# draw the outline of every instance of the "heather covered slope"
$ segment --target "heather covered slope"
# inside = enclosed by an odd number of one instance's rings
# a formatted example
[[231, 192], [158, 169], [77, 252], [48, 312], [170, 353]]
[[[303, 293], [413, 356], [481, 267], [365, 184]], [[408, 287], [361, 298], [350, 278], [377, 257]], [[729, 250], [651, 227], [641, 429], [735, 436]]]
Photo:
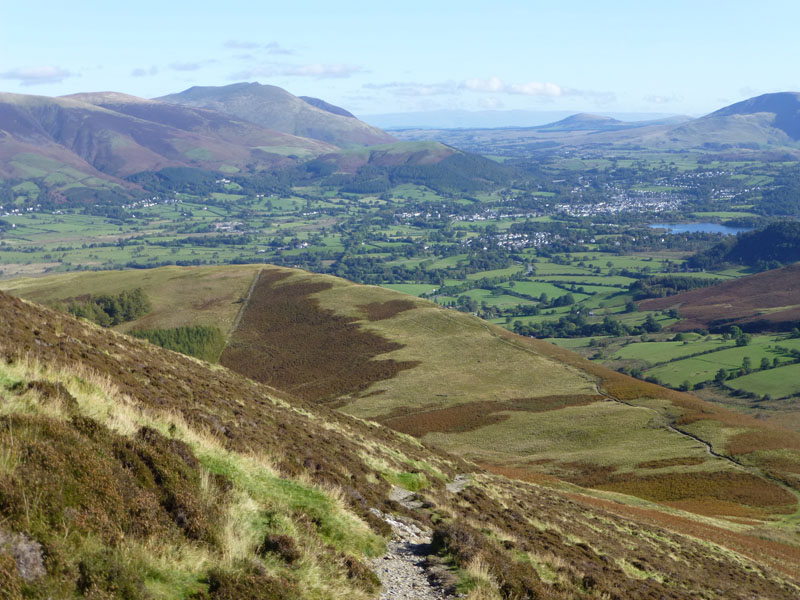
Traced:
[[643, 310], [679, 309], [682, 318], [672, 329], [681, 330], [704, 329], [726, 331], [734, 324], [746, 331], [791, 331], [800, 320], [800, 262], [789, 266], [760, 273], [727, 282], [708, 288], [693, 290], [665, 298], [649, 299], [639, 303]]
[[771, 528], [777, 537], [791, 536], [798, 518], [797, 492], [800, 488], [800, 436], [703, 402], [693, 396], [678, 393], [601, 368], [546, 343], [517, 336], [474, 317], [384, 289], [353, 284], [340, 279], [273, 267], [262, 273], [221, 361], [230, 368], [314, 402], [328, 404], [350, 414], [377, 420], [497, 471], [528, 478], [553, 476], [582, 485], [626, 493], [696, 513], [733, 519], [744, 518]]
[[[711, 521], [656, 524], [646, 502], [638, 510], [570, 487], [568, 493], [487, 474], [380, 427], [303, 403], [223, 369], [171, 353], [5, 295], [0, 295], [0, 514], [0, 583], [5, 597], [236, 598], [375, 598], [379, 591], [366, 559], [381, 553], [388, 528], [374, 510], [402, 515], [435, 529], [428, 564], [443, 589], [453, 587], [473, 598], [794, 598], [800, 589], [792, 578], [800, 564], [800, 553], [795, 547], [745, 536]], [[391, 482], [417, 491], [421, 501], [408, 507], [388, 499]], [[444, 487], [457, 473], [467, 474], [467, 486]], [[377, 319], [402, 307], [366, 309]], [[687, 536], [673, 530], [693, 527]]]
[[107, 290], [117, 292], [139, 286], [154, 299], [152, 312], [120, 328], [166, 328], [196, 324], [218, 326], [229, 339], [221, 364], [301, 399], [379, 421], [498, 471], [529, 479], [548, 476], [595, 488], [626, 493], [674, 508], [735, 521], [744, 517], [761, 536], [765, 527], [771, 537], [792, 539], [798, 520], [797, 492], [800, 487], [800, 438], [792, 432], [705, 403], [696, 398], [609, 371], [547, 343], [518, 336], [479, 319], [392, 291], [296, 270], [254, 265], [237, 267], [171, 268], [140, 272], [70, 274], [3, 284], [22, 296], [53, 303], [78, 295], [78, 290], [97, 293], [107, 276]]

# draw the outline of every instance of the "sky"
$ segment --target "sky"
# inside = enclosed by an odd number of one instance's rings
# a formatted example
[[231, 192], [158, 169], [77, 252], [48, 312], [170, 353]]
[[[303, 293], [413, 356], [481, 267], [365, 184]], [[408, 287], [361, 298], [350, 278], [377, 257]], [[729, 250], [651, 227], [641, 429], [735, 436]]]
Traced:
[[198, 85], [225, 85], [246, 80], [283, 87], [293, 94], [315, 96], [344, 107], [358, 115], [436, 110], [506, 110], [606, 112], [649, 112], [700, 115], [751, 96], [775, 91], [800, 91], [800, 38], [796, 31], [800, 16], [798, 0], [682, 0], [524, 1], [520, 0], [334, 1], [273, 2], [153, 0], [115, 3], [91, 0], [18, 2], [0, 0], [0, 91], [52, 96], [91, 91], [116, 91], [144, 97], [156, 97]]

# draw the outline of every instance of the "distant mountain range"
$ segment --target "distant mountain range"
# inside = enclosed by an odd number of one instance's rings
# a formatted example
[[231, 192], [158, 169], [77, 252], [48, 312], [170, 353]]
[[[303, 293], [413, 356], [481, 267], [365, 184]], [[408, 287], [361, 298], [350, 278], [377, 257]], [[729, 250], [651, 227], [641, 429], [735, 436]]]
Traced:
[[623, 121], [603, 116], [579, 114], [548, 124], [527, 128], [469, 129], [428, 129], [396, 131], [396, 137], [408, 140], [437, 140], [461, 149], [475, 152], [507, 154], [559, 147], [579, 147], [716, 151], [725, 150], [770, 150], [778, 148], [800, 152], [800, 93], [784, 92], [764, 95], [731, 105], [697, 119], [676, 116], [643, 121]]
[[[480, 110], [443, 109], [437, 110], [402, 113], [370, 114], [360, 116], [364, 121], [386, 130], [421, 129], [482, 129], [534, 127], [553, 123], [574, 115], [571, 111], [494, 110]], [[609, 112], [604, 116], [627, 122], [651, 121], [675, 117], [675, 113]]]
[[[251, 173], [295, 166], [318, 158], [323, 171], [353, 173], [366, 164], [384, 167], [436, 165], [461, 151], [483, 154], [518, 154], [546, 148], [575, 147], [720, 151], [730, 149], [749, 151], [780, 148], [800, 154], [800, 93], [768, 94], [732, 105], [698, 119], [670, 116], [641, 121], [627, 121], [607, 116], [576, 114], [541, 126], [524, 128], [397, 131], [393, 136], [356, 118], [348, 111], [317, 98], [297, 97], [278, 87], [253, 83], [239, 83], [220, 87], [195, 87], [156, 99], [146, 99], [114, 92], [82, 93], [58, 98], [15, 94], [0, 94], [0, 178], [15, 181], [34, 181], [46, 194], [68, 194], [79, 188], [120, 190], [135, 187], [124, 178], [137, 173], [173, 167], [186, 167], [226, 173]], [[471, 159], [458, 162], [460, 172], [467, 163], [480, 170], [486, 170]]]
[[[434, 164], [458, 152], [437, 142], [405, 143], [355, 118], [350, 112], [316, 98], [300, 98], [274, 86], [246, 83], [219, 87], [196, 87], [159, 99], [146, 99], [115, 92], [80, 93], [58, 98], [15, 94], [0, 94], [0, 178], [15, 181], [35, 181], [46, 193], [67, 196], [79, 190], [106, 188], [118, 191], [134, 187], [124, 178], [145, 171], [158, 171], [167, 167], [187, 167], [227, 173], [249, 173], [294, 166], [322, 156], [329, 169], [348, 172], [366, 164]], [[374, 145], [375, 151], [360, 151]]]

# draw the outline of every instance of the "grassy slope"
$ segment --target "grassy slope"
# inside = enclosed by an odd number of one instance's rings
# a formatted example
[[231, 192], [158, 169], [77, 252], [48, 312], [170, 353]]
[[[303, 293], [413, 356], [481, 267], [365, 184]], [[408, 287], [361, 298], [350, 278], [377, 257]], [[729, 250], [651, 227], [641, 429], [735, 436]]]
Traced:
[[237, 301], [245, 296], [259, 267], [254, 265], [237, 266], [188, 268], [178, 267], [167, 267], [149, 270], [112, 271], [62, 274], [41, 278], [29, 278], [3, 281], [0, 288], [10, 293], [39, 303], [50, 304], [86, 294], [108, 293], [113, 294], [141, 287], [151, 301], [153, 309], [148, 315], [134, 322], [120, 325], [118, 330], [169, 328], [187, 325], [206, 325], [219, 327], [227, 335], [242, 305]]
[[[455, 497], [444, 489], [444, 482], [470, 466], [436, 454], [410, 439], [322, 408], [286, 403], [273, 391], [230, 373], [0, 294], [0, 451], [0, 506], [3, 537], [12, 536], [15, 545], [0, 541], [0, 580], [6, 597], [247, 598], [368, 598], [376, 596], [375, 582], [362, 560], [381, 551], [384, 528], [369, 509], [403, 513], [434, 526], [440, 561], [452, 566], [451, 578], [461, 582], [471, 598], [550, 597], [698, 598], [708, 596], [794, 598], [800, 590], [791, 575], [800, 565], [800, 550], [739, 534], [733, 526], [675, 516], [668, 526], [707, 539], [703, 542], [665, 530], [648, 503], [608, 505], [609, 495], [586, 496], [571, 487], [568, 494], [483, 473]], [[422, 495], [429, 507], [410, 512], [387, 499], [390, 481], [426, 481]]]
[[[344, 412], [381, 421], [499, 470], [510, 469], [524, 477], [547, 473], [592, 486], [609, 485], [668, 503], [671, 497], [653, 495], [652, 476], [660, 477], [665, 486], [679, 472], [688, 491], [680, 501], [693, 503], [690, 509], [705, 514], [740, 517], [742, 513], [772, 521], [773, 534], [780, 537], [797, 525], [796, 506], [780, 484], [761, 479], [760, 473], [768, 472], [798, 488], [800, 440], [791, 433], [715, 407], [690, 396], [647, 384], [608, 370], [544, 342], [522, 338], [484, 321], [382, 288], [356, 285], [336, 278], [287, 269], [277, 271], [291, 276], [275, 286], [310, 283], [322, 286], [309, 296], [332, 314], [352, 318], [352, 323], [404, 346], [375, 358], [418, 364], [340, 395], [322, 400], [336, 401]], [[736, 506], [711, 499], [690, 473], [747, 473], [749, 486], [763, 490], [763, 498], [749, 497]], [[401, 299], [417, 307], [380, 320], [366, 321], [363, 305]], [[201, 277], [195, 289], [191, 273], [218, 272], [208, 269], [180, 269], [186, 275], [174, 290], [184, 297], [203, 296]], [[737, 460], [753, 467], [737, 467], [726, 459], [709, 455], [705, 445], [669, 428], [670, 422], [712, 444], [716, 453], [735, 455]], [[686, 460], [654, 470], [638, 464], [664, 458]], [[599, 387], [620, 403], [593, 397]], [[157, 269], [150, 281], [162, 281]], [[721, 490], [730, 482], [722, 481], [714, 489]], [[263, 309], [268, 319], [270, 302]], [[316, 343], [310, 330], [309, 343]]]

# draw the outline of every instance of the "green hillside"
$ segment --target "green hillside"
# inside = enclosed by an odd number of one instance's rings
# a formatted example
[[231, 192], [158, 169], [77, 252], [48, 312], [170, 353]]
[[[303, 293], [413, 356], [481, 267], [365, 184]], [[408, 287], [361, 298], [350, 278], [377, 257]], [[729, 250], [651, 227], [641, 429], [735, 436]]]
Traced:
[[[590, 492], [558, 482], [528, 483], [491, 474], [382, 427], [292, 397], [233, 373], [28, 303], [0, 293], [0, 514], [0, 589], [7, 598], [239, 598], [298, 599], [377, 598], [382, 583], [392, 593], [392, 560], [384, 560], [387, 539], [418, 531], [406, 553], [426, 556], [422, 585], [433, 594], [462, 594], [471, 600], [594, 597], [647, 598], [747, 597], [794, 598], [800, 589], [795, 578], [800, 559], [796, 546], [746, 534], [747, 527], [714, 519], [693, 519], [689, 513], [663, 513], [652, 504], [601, 491]], [[419, 309], [387, 303], [365, 307], [368, 323], [379, 323]]]
[[[74, 294], [70, 290], [99, 291], [106, 276], [110, 292], [135, 284], [152, 297], [153, 313], [118, 327], [127, 330], [200, 325], [218, 327], [229, 340], [220, 363], [251, 378], [317, 405], [327, 405], [354, 416], [375, 420], [494, 470], [525, 478], [553, 477], [580, 485], [627, 493], [674, 508], [723, 519], [751, 518], [754, 528], [768, 527], [777, 537], [792, 536], [800, 515], [797, 504], [800, 439], [797, 434], [703, 402], [695, 397], [652, 385], [603, 368], [550, 344], [516, 335], [477, 318], [383, 288], [353, 284], [341, 279], [296, 270], [254, 266], [231, 268], [170, 268], [147, 271], [132, 278], [125, 272], [64, 275], [6, 284], [6, 288], [25, 297], [56, 303]], [[170, 311], [171, 297], [179, 309]]]

